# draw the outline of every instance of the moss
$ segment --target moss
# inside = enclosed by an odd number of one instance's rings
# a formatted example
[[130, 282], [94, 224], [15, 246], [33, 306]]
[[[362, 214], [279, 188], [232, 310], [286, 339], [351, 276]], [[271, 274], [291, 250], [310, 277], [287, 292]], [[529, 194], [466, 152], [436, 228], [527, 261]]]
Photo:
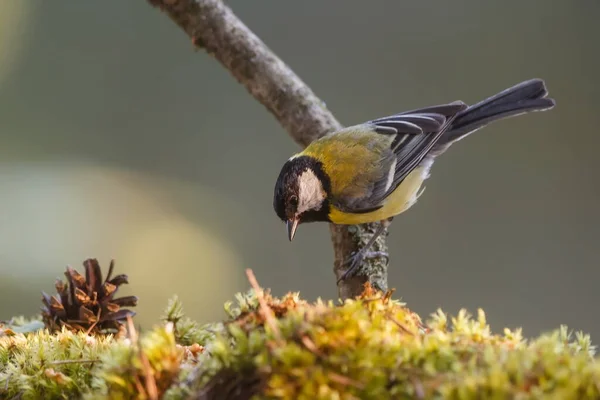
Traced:
[[143, 398], [153, 398], [154, 393], [160, 396], [173, 384], [179, 373], [185, 354], [184, 348], [176, 345], [172, 323], [163, 327], [159, 327], [149, 332], [138, 341], [134, 336], [120, 342], [112, 347], [110, 351], [103, 355], [101, 365], [95, 375], [92, 385], [94, 392], [87, 398], [131, 399], [137, 395]]
[[27, 334], [10, 332], [0, 336], [0, 398], [11, 398], [19, 396], [24, 399], [65, 399], [79, 396], [89, 388], [95, 364], [97, 364], [102, 354], [106, 353], [114, 343], [113, 336], [93, 337], [82, 332], [76, 333], [64, 329], [51, 335], [46, 329]]
[[[162, 324], [139, 336], [130, 325], [127, 337], [95, 336], [64, 331], [51, 335], [46, 329], [26, 334], [4, 329], [0, 335], [0, 397], [117, 399], [146, 398], [180, 399], [189, 397], [203, 399], [364, 399], [447, 398], [451, 399], [512, 398], [590, 399], [600, 397], [600, 368], [588, 335], [570, 333], [566, 326], [532, 340], [524, 340], [520, 330], [492, 334], [481, 309], [474, 318], [463, 310], [452, 318], [439, 311], [425, 322], [388, 294], [367, 289], [361, 298], [338, 303], [318, 301], [311, 303], [302, 300], [296, 292], [277, 299], [261, 291], [236, 295], [236, 302], [225, 305], [228, 318], [224, 322], [201, 327], [185, 317], [180, 302], [175, 298], [170, 302]], [[29, 322], [16, 320], [15, 326], [27, 326]]]
[[202, 345], [210, 341], [214, 338], [214, 332], [220, 329], [220, 324], [209, 324], [202, 326], [185, 315], [183, 311], [183, 305], [177, 296], [173, 296], [169, 301], [167, 306], [161, 319], [164, 323], [172, 323], [174, 328], [174, 336], [177, 343], [182, 345], [189, 346], [196, 344]]
[[[600, 366], [594, 358], [589, 337], [580, 333], [572, 336], [565, 327], [529, 342], [522, 339], [520, 330], [505, 330], [502, 335], [492, 334], [481, 309], [475, 319], [463, 310], [452, 320], [439, 310], [425, 325], [402, 304], [381, 293], [368, 290], [360, 299], [347, 301], [339, 306], [318, 301], [312, 305], [302, 301], [294, 293], [278, 300], [265, 295], [268, 304], [279, 316], [277, 333], [266, 322], [255, 298], [247, 297], [240, 300], [225, 334], [219, 336], [210, 347], [211, 355], [200, 378], [211, 398], [224, 398], [222, 390], [232, 393], [231, 384], [238, 385], [240, 393], [252, 389], [258, 398], [345, 399], [451, 398], [462, 399], [491, 398], [599, 398]], [[232, 380], [229, 386], [222, 384], [224, 371], [229, 371], [229, 376], [254, 376], [250, 387], [242, 387], [248, 382]]]
[[[202, 353], [203, 347], [198, 345], [182, 346], [176, 343], [172, 323], [147, 331], [138, 341], [136, 332], [118, 339], [111, 335], [72, 332], [65, 327], [59, 332], [51, 333], [46, 329], [30, 333], [16, 333], [14, 324], [8, 329], [0, 329], [0, 398], [47, 399], [67, 399], [84, 397], [90, 399], [114, 399], [153, 398], [147, 394], [153, 390], [161, 396], [168, 390], [179, 399], [186, 392], [178, 388], [179, 380], [186, 377], [196, 364], [198, 355]], [[15, 318], [25, 326], [30, 325], [30, 321], [26, 321], [22, 318]]]

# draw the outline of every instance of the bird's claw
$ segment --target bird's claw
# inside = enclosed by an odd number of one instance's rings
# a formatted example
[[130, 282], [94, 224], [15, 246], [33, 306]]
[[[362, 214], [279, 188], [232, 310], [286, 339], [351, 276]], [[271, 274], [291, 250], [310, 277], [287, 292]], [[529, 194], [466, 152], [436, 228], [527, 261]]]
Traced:
[[354, 276], [358, 271], [358, 267], [366, 257], [367, 258], [385, 257], [388, 263], [389, 261], [389, 253], [382, 251], [361, 251], [353, 252], [347, 260], [342, 263], [342, 266], [346, 265], [350, 265], [338, 280], [337, 283]]

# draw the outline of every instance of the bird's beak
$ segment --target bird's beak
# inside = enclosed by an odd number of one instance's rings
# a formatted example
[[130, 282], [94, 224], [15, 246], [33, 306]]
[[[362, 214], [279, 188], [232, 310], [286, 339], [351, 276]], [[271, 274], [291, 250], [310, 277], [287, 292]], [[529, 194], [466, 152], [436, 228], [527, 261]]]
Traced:
[[289, 220], [286, 222], [288, 237], [290, 241], [292, 241], [295, 235], [295, 233], [299, 222], [300, 221], [296, 218]]

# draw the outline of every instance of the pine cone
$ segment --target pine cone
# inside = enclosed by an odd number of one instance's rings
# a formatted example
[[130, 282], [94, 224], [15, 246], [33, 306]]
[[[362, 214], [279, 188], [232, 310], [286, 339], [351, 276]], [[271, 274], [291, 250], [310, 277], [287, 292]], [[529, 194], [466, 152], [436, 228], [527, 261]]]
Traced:
[[57, 279], [55, 286], [58, 293], [55, 297], [42, 292], [42, 299], [43, 305], [42, 310], [43, 321], [50, 331], [59, 331], [63, 325], [72, 330], [78, 330], [94, 332], [111, 333], [119, 332], [128, 316], [134, 316], [135, 312], [120, 307], [129, 307], [136, 306], [138, 300], [136, 296], [129, 296], [118, 298], [113, 298], [120, 286], [128, 283], [128, 275], [118, 275], [111, 279], [114, 266], [114, 260], [111, 261], [106, 279], [102, 282], [102, 273], [98, 261], [94, 259], [87, 259], [83, 264], [85, 271], [85, 277], [72, 268], [67, 267], [65, 274], [67, 282]]

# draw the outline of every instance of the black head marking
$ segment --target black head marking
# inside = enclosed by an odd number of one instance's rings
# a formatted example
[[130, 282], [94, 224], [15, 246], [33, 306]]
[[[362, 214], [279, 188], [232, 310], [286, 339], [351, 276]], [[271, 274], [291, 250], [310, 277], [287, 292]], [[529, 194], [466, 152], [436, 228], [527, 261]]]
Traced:
[[[288, 160], [283, 166], [275, 185], [273, 205], [276, 213], [282, 221], [286, 221], [295, 217], [297, 212], [299, 197], [299, 178], [306, 170], [311, 170], [321, 182], [326, 193], [329, 195], [330, 191], [330, 179], [324, 171], [321, 162], [310, 156], [300, 156]], [[328, 221], [329, 203], [326, 197], [319, 210], [310, 210], [303, 212], [300, 216], [300, 222], [305, 222]]]

